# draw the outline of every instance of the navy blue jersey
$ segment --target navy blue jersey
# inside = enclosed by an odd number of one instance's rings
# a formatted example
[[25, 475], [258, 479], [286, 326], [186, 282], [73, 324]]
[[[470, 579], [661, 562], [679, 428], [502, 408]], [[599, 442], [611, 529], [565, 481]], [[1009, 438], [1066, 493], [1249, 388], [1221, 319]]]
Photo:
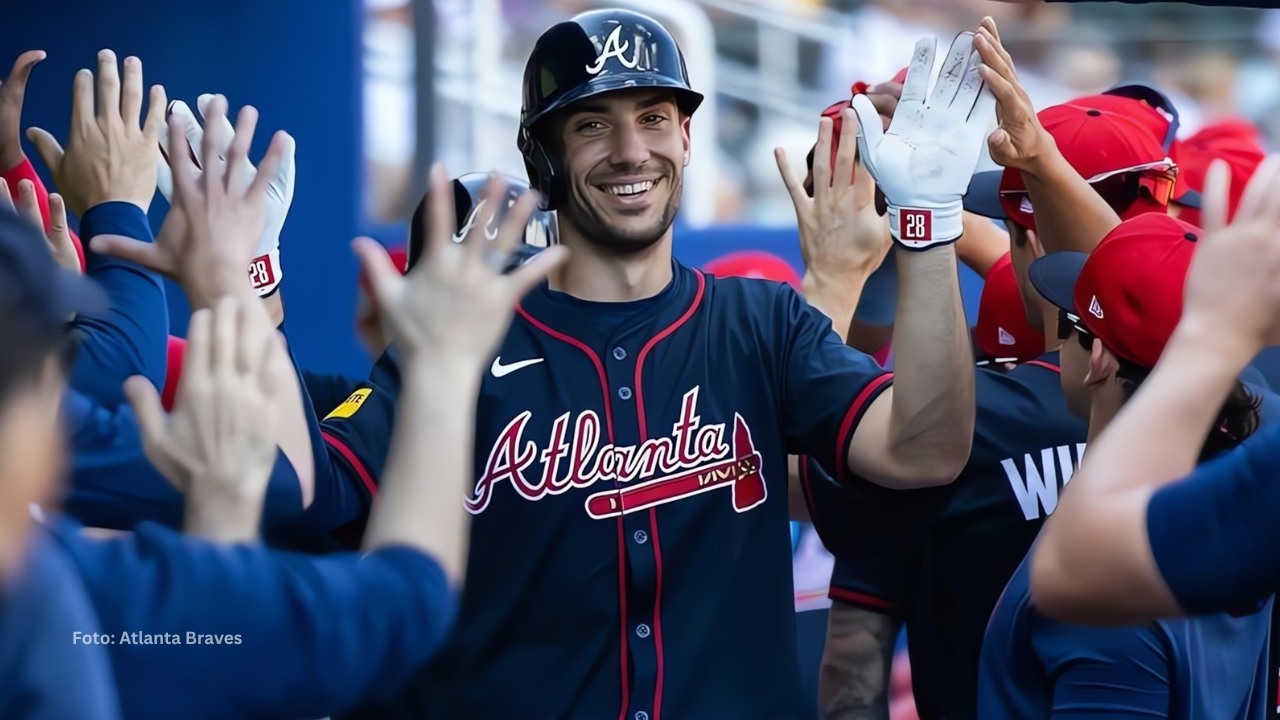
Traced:
[[862, 483], [841, 488], [809, 464], [802, 464], [805, 494], [815, 526], [837, 559], [829, 593], [833, 600], [899, 616], [906, 624], [916, 702], [921, 718], [955, 720], [975, 717], [978, 661], [986, 624], [1003, 588], [1030, 546], [1046, 517], [1056, 509], [1058, 494], [1078, 465], [1087, 437], [1087, 424], [1069, 412], [1061, 388], [1056, 351], [1006, 372], [979, 367], [976, 376], [976, 422], [973, 448], [967, 465], [955, 482], [943, 487], [897, 492]]
[[0, 717], [10, 720], [115, 720], [122, 717], [106, 646], [95, 642], [102, 630], [75, 566], [42, 526], [37, 527], [20, 571], [0, 584]]
[[[786, 718], [809, 706], [799, 694], [787, 494], [787, 454], [813, 454], [835, 475], [844, 476], [849, 443], [862, 414], [892, 380], [870, 357], [846, 347], [831, 329], [830, 321], [784, 284], [739, 278], [714, 279], [674, 263], [674, 281], [658, 295], [640, 303], [589, 303], [542, 287], [526, 297], [481, 386], [474, 457], [478, 476], [467, 490], [466, 507], [473, 514], [468, 574], [452, 639], [403, 703], [399, 717]], [[386, 428], [376, 447], [356, 446], [368, 435], [350, 428], [341, 429], [355, 455], [382, 461]], [[349, 418], [384, 422], [368, 401]]]
[[985, 720], [1027, 720], [1110, 717], [1235, 720], [1264, 720], [1267, 716], [1268, 645], [1271, 620], [1270, 599], [1252, 615], [1235, 616], [1224, 613], [1183, 619], [1163, 620], [1136, 627], [1089, 627], [1054, 621], [1035, 611], [1030, 602], [1030, 562], [1021, 564], [993, 613], [981, 656], [978, 715]]

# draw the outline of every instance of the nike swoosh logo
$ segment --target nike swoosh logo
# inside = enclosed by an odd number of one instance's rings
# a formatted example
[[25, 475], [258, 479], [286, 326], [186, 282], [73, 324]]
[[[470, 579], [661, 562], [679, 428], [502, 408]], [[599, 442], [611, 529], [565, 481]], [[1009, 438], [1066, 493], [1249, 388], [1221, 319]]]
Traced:
[[490, 369], [493, 376], [497, 378], [503, 377], [523, 368], [539, 363], [543, 362], [544, 358], [535, 358], [508, 364], [502, 364], [500, 356], [494, 359]]

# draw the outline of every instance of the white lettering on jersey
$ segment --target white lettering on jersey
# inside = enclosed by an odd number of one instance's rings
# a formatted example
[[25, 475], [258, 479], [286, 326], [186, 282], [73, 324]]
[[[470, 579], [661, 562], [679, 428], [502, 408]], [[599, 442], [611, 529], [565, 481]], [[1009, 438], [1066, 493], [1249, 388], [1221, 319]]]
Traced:
[[[616, 485], [613, 489], [593, 494], [585, 500], [586, 513], [593, 518], [614, 517], [724, 487], [732, 488], [732, 507], [741, 513], [763, 502], [766, 496], [759, 454], [755, 452], [745, 420], [736, 414], [732, 431], [723, 423], [703, 425], [697, 411], [698, 385], [683, 395], [679, 419], [672, 425], [670, 436], [649, 438], [637, 446], [609, 445], [605, 426], [595, 411], [567, 412], [554, 419], [546, 445], [524, 439], [524, 432], [534, 412], [521, 412], [504, 427], [494, 442], [479, 478], [465, 502], [468, 511], [477, 515], [487, 509], [497, 486], [506, 482], [520, 496], [532, 502], [576, 488], [587, 488], [601, 481]], [[531, 469], [540, 462], [541, 472]]]
[[1086, 443], [1079, 443], [1074, 446], [1075, 454], [1072, 458], [1072, 446], [1066, 445], [1042, 449], [1039, 453], [1039, 465], [1035, 454], [1024, 454], [1021, 466], [1012, 458], [1004, 459], [1001, 463], [1026, 520], [1030, 521], [1050, 515], [1056, 510], [1060, 487], [1065, 487], [1070, 480], [1084, 453]]

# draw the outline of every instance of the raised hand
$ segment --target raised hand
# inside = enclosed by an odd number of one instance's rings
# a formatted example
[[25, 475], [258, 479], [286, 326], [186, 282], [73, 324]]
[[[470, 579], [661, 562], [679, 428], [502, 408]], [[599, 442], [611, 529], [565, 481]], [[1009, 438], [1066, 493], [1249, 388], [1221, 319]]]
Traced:
[[860, 156], [886, 198], [892, 238], [907, 249], [920, 250], [954, 242], [962, 233], [962, 199], [975, 168], [993, 115], [994, 100], [978, 73], [980, 60], [973, 48], [973, 33], [962, 33], [955, 38], [932, 88], [930, 84], [937, 41], [931, 37], [918, 41], [890, 125], [883, 131], [878, 110], [864, 94], [853, 97], [852, 104], [862, 126], [859, 138]]
[[379, 243], [369, 238], [358, 238], [353, 245], [370, 279], [374, 297], [389, 322], [392, 338], [408, 362], [439, 362], [477, 372], [488, 361], [509, 325], [516, 303], [566, 257], [567, 249], [558, 245], [548, 248], [509, 274], [502, 274], [501, 262], [519, 244], [537, 200], [533, 192], [526, 193], [505, 214], [495, 238], [489, 239], [486, 232], [498, 207], [505, 205], [505, 186], [495, 175], [485, 193], [486, 200], [471, 230], [461, 242], [454, 242], [455, 223], [453, 193], [446, 172], [438, 165], [432, 168], [423, 254], [409, 275], [402, 276]]
[[148, 114], [140, 127], [143, 93], [142, 61], [135, 57], [125, 58], [122, 83], [114, 51], [103, 50], [98, 53], [98, 74], [84, 69], [77, 72], [73, 85], [71, 126], [68, 143], [65, 150], [51, 134], [40, 128], [29, 128], [27, 135], [51, 173], [69, 208], [79, 216], [95, 205], [111, 201], [131, 202], [146, 212], [156, 189], [155, 157], [158, 152], [156, 145], [164, 115], [165, 91], [159, 84], [151, 88]]
[[[296, 172], [296, 142], [287, 133], [283, 133], [283, 155], [274, 176], [269, 178], [266, 188], [266, 219], [264, 229], [251, 258], [249, 268], [251, 284], [260, 296], [268, 295], [277, 288], [284, 276], [279, 257], [280, 236], [294, 195]], [[175, 124], [185, 142], [185, 149], [180, 141], [176, 146], [189, 153], [195, 162], [187, 168], [197, 180], [204, 170], [205, 160], [204, 147], [205, 130], [188, 105], [181, 101], [174, 101], [170, 108], [171, 122], [165, 125], [160, 138], [162, 154], [158, 159], [158, 186], [163, 196], [172, 203], [173, 195], [173, 173], [168, 156], [171, 145], [169, 126]], [[211, 157], [213, 162], [224, 164], [234, 135], [230, 121], [224, 113], [219, 119], [220, 131], [216, 154]], [[201, 116], [209, 120], [210, 108], [217, 95], [203, 94], [197, 98], [197, 107]], [[244, 163], [239, 171], [249, 183], [259, 171], [252, 163]]]
[[801, 254], [806, 267], [806, 275], [840, 284], [847, 279], [861, 281], [881, 264], [892, 243], [885, 220], [874, 211], [875, 184], [863, 165], [856, 160], [858, 125], [857, 116], [851, 108], [842, 110], [842, 123], [834, 170], [826, 159], [830, 158], [834, 131], [832, 119], [823, 117], [819, 122], [818, 139], [814, 154], [812, 198], [808, 195], [795, 178], [784, 150], [775, 148], [775, 161], [794, 204], [799, 230]]
[[1203, 200], [1204, 237], [1200, 240], [1188, 273], [1181, 326], [1215, 337], [1223, 350], [1239, 350], [1242, 357], [1252, 358], [1262, 348], [1280, 344], [1280, 272], [1280, 155], [1272, 154], [1265, 159], [1251, 178], [1231, 223], [1227, 225], [1230, 170], [1223, 160], [1214, 161], [1207, 174]]
[[[61, 196], [55, 193], [49, 196], [49, 207], [51, 226], [49, 233], [44, 233], [51, 253], [59, 266], [66, 270], [78, 273], [82, 271], [77, 251], [70, 234], [65, 211], [65, 205]], [[18, 184], [17, 212], [43, 231], [43, 221], [34, 182], [23, 179]]]
[[988, 17], [983, 20], [973, 40], [984, 65], [978, 69], [984, 81], [996, 99], [995, 113], [999, 127], [988, 137], [988, 145], [992, 159], [1001, 166], [1022, 170], [1040, 158], [1046, 145], [1053, 146], [1054, 140], [1041, 125], [1029, 96], [1020, 84], [1012, 58], [1002, 45], [994, 19]]
[[253, 292], [246, 272], [265, 227], [267, 185], [276, 175], [292, 140], [283, 132], [276, 133], [256, 172], [246, 171], [251, 166], [247, 154], [252, 141], [258, 117], [256, 109], [248, 105], [241, 109], [229, 143], [225, 136], [232, 130], [226, 118], [227, 105], [224, 97], [216, 95], [205, 111], [208, 127], [202, 135], [201, 158], [225, 157], [225, 161], [206, 163], [199, 170], [189, 152], [182, 116], [169, 117], [169, 159], [173, 178], [172, 208], [154, 244], [106, 234], [93, 239], [93, 249], [137, 263], [152, 270], [180, 280], [194, 308], [208, 307], [221, 296]]
[[27, 82], [34, 66], [46, 57], [46, 52], [39, 50], [32, 50], [23, 53], [16, 60], [8, 76], [0, 84], [0, 172], [5, 172], [19, 165], [25, 157], [21, 144], [21, 118]]
[[156, 388], [142, 376], [128, 379], [125, 390], [138, 418], [144, 451], [155, 466], [187, 497], [187, 532], [223, 540], [250, 540], [256, 535], [266, 489], [278, 450], [273, 437], [281, 408], [284, 385], [279, 379], [291, 375], [282, 338], [275, 332], [255, 299], [224, 297], [211, 309], [198, 310], [191, 316], [181, 378], [172, 412], [166, 415]]

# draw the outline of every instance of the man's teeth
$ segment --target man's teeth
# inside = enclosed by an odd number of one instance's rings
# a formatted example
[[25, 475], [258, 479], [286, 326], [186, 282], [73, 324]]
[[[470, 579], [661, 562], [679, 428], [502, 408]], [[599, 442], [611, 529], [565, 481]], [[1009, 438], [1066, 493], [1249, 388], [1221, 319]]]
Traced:
[[641, 183], [614, 185], [606, 185], [602, 186], [605, 192], [615, 195], [633, 195], [648, 191], [653, 187], [655, 181], [646, 181]]

